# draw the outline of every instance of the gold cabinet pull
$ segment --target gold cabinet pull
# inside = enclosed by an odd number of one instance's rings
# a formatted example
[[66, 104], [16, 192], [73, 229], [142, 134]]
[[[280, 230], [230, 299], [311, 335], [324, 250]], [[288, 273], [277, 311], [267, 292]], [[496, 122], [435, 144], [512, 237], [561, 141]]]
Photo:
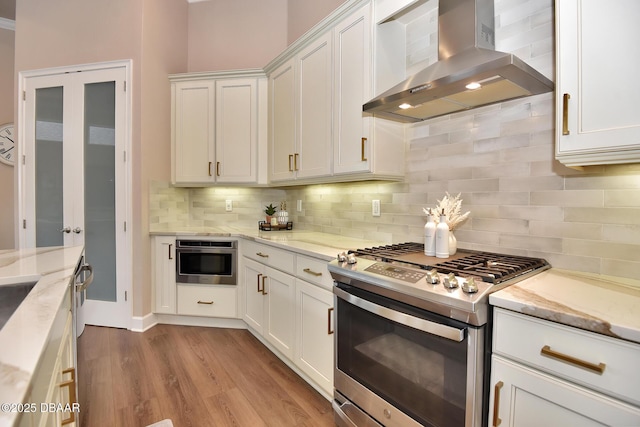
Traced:
[[289, 171], [291, 172], [295, 171], [294, 170], [292, 166], [293, 160], [293, 155], [289, 155], [288, 157], [289, 161]]
[[570, 94], [566, 93], [563, 96], [562, 129], [562, 135], [569, 135], [570, 133], [568, 126], [568, 102], [570, 98]]
[[208, 162], [208, 176], [212, 176], [212, 174], [211, 170], [212, 162]]
[[260, 281], [262, 274], [258, 274], [257, 277], [257, 292], [260, 293], [263, 291], [260, 288]]
[[294, 156], [294, 171], [299, 171], [298, 164], [299, 153], [295, 153]]
[[332, 328], [332, 314], [335, 308], [331, 307], [327, 309], [327, 331], [328, 335], [330, 335], [334, 333], [334, 331]]
[[552, 350], [549, 345], [545, 345], [541, 350], [541, 354], [548, 357], [562, 361], [566, 363], [580, 367], [591, 371], [600, 375], [603, 375], [606, 365], [603, 363], [596, 364], [579, 359], [569, 355]]
[[322, 276], [322, 272], [316, 272], [310, 269], [310, 268], [307, 268], [303, 269], [304, 272], [317, 277], [320, 276]]
[[266, 292], [265, 279], [267, 279], [267, 276], [262, 276], [262, 293], [263, 295], [267, 295], [268, 293]]
[[[69, 403], [72, 405], [77, 403], [76, 393], [75, 368], [69, 368], [62, 371], [63, 375], [69, 373], [71, 374], [71, 380], [60, 383], [59, 386], [61, 388], [67, 387], [69, 395]], [[69, 418], [61, 420], [61, 425], [66, 425], [75, 422], [75, 413], [72, 409], [69, 414]]]
[[260, 252], [256, 253], [257, 256], [259, 256], [263, 258], [268, 258], [269, 256], [268, 254], [264, 254]]
[[216, 162], [216, 176], [220, 177], [220, 162], [218, 162], [220, 161]]
[[212, 301], [203, 301], [199, 300], [198, 302], [197, 300], [197, 304], [207, 305], [211, 305], [215, 303]]
[[367, 161], [367, 159], [365, 156], [365, 144], [367, 140], [367, 138], [366, 137], [362, 137], [361, 140], [361, 161]]
[[174, 259], [172, 257], [172, 248], [173, 244], [169, 244], [168, 247], [168, 259], [170, 260]]
[[498, 427], [501, 423], [501, 418], [500, 420], [499, 415], [500, 395], [501, 389], [504, 385], [502, 381], [499, 381], [494, 388], [494, 396], [493, 419], [493, 427]]

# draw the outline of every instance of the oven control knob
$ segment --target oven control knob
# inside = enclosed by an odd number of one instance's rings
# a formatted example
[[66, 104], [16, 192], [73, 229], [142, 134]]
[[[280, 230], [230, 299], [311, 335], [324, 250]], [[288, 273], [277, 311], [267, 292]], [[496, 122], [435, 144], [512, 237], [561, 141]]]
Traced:
[[440, 281], [438, 273], [436, 269], [435, 268], [426, 272], [426, 279], [428, 283], [432, 284], [436, 284]]
[[342, 252], [337, 255], [337, 260], [340, 262], [346, 262], [347, 260], [347, 254], [344, 252]]
[[348, 254], [347, 257], [347, 263], [350, 264], [356, 264], [357, 262], [357, 260], [355, 254]]
[[470, 277], [465, 279], [465, 280], [461, 286], [463, 292], [471, 294], [474, 293], [478, 292], [478, 287], [473, 277]]
[[448, 288], [449, 289], [453, 289], [458, 287], [458, 282], [456, 278], [454, 273], [449, 273], [448, 275], [444, 276], [443, 283], [444, 287]]

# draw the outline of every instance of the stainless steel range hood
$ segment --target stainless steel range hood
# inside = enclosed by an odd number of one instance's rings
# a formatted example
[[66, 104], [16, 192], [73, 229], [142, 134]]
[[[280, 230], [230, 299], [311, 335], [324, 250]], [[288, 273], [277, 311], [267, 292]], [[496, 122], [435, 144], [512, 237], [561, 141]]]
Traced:
[[[494, 32], [494, 9], [493, 0], [440, 0], [438, 16], [438, 35], [439, 41], [437, 62], [364, 104], [363, 111], [375, 116], [402, 122], [416, 122], [447, 114], [517, 98], [553, 91], [554, 83], [512, 54], [496, 51]], [[469, 89], [468, 84], [480, 84], [478, 89]]]

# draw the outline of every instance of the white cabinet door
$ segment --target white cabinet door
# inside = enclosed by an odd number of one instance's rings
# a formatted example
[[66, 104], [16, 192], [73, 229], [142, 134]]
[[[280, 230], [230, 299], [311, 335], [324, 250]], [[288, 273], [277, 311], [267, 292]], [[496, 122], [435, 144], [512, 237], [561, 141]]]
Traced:
[[269, 77], [269, 101], [270, 124], [269, 176], [271, 181], [293, 180], [294, 176], [294, 155], [296, 147], [296, 107], [294, 58], [292, 58], [271, 73]]
[[215, 82], [211, 80], [198, 80], [194, 81], [183, 81], [174, 83], [172, 93], [173, 100], [172, 104], [173, 114], [172, 132], [173, 140], [174, 183], [211, 183], [215, 181], [214, 170], [215, 154], [214, 150], [215, 132]]
[[538, 371], [510, 361], [499, 356], [492, 355], [491, 388], [489, 406], [489, 426], [528, 427], [551, 426], [579, 426], [583, 427], [607, 425], [625, 426], [640, 425], [640, 409]]
[[298, 116], [297, 148], [294, 154], [294, 168], [297, 178], [307, 178], [331, 175], [332, 149], [332, 47], [331, 32], [328, 32], [299, 53], [297, 57], [298, 105], [296, 109]]
[[288, 358], [293, 360], [294, 334], [295, 281], [295, 278], [266, 266], [265, 272], [266, 278], [264, 281], [264, 294], [266, 302], [266, 328], [263, 333], [266, 340]]
[[217, 182], [257, 182], [258, 111], [257, 84], [257, 79], [231, 79], [216, 81], [216, 103], [215, 126], [216, 135], [215, 172]]
[[334, 302], [332, 292], [298, 279], [296, 283], [296, 322], [297, 336], [295, 360], [296, 365], [329, 394], [333, 394], [334, 346], [334, 325], [333, 314]]
[[244, 296], [243, 319], [248, 325], [259, 334], [263, 336], [265, 318], [264, 313], [264, 287], [266, 279], [264, 273], [266, 266], [245, 257], [243, 259], [243, 274]]
[[176, 272], [175, 249], [175, 237], [169, 236], [154, 236], [153, 241], [152, 253], [153, 259], [153, 288], [155, 304], [155, 312], [159, 313], [176, 314]]
[[640, 115], [638, 111], [637, 102], [640, 97], [640, 86], [636, 83], [640, 64], [637, 43], [640, 38], [640, 27], [637, 23], [640, 13], [640, 2], [633, 0], [598, 1], [572, 0], [555, 1], [556, 11], [556, 158], [569, 166], [597, 164], [638, 162], [640, 158]]
[[372, 88], [370, 7], [367, 5], [338, 24], [334, 30], [335, 58], [334, 62], [335, 76], [334, 133], [334, 170], [335, 174], [358, 172], [369, 172], [372, 164], [370, 147], [372, 143], [370, 134], [371, 118], [363, 118], [362, 105], [371, 98]]

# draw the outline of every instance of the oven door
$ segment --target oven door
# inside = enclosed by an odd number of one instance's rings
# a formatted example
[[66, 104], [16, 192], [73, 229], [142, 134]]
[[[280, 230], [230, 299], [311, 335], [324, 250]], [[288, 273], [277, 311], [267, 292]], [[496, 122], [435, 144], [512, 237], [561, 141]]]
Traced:
[[[460, 322], [346, 285], [338, 283], [334, 289], [337, 307], [335, 388], [337, 397], [341, 394], [381, 424], [387, 426], [423, 425], [437, 427], [481, 425], [482, 381], [482, 352], [478, 345], [482, 330]], [[334, 405], [337, 415], [344, 404], [337, 399]]]
[[236, 285], [236, 249], [215, 249], [193, 248], [178, 248], [176, 251], [176, 281], [179, 283], [221, 285]]

